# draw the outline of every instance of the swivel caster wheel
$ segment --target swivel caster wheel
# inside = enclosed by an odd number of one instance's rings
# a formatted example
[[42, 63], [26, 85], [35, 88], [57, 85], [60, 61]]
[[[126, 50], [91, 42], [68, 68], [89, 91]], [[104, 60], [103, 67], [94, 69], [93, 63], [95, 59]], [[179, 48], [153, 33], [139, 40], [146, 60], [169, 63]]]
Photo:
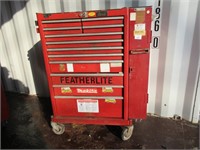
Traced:
[[65, 131], [65, 125], [60, 123], [51, 122], [52, 130], [55, 134], [60, 135], [64, 133]]
[[133, 125], [131, 126], [127, 126], [123, 127], [123, 128], [122, 132], [121, 137], [123, 141], [129, 140], [131, 137], [133, 132], [134, 126]]

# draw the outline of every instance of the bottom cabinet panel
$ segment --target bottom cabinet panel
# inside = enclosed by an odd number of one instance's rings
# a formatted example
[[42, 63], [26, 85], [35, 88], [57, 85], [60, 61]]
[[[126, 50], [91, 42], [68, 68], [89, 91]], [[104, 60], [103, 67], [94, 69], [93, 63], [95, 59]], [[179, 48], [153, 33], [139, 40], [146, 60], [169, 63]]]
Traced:
[[74, 117], [78, 116], [89, 117], [105, 117], [122, 118], [122, 106], [123, 100], [121, 99], [117, 99], [109, 98], [107, 99], [55, 99], [56, 103], [55, 101], [58, 116], [69, 116]]

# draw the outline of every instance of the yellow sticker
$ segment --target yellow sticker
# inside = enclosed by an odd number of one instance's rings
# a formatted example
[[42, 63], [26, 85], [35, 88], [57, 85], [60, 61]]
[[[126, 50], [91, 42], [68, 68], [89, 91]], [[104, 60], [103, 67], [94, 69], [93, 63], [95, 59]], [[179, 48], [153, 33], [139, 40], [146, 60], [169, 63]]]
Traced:
[[145, 20], [145, 9], [143, 10], [137, 10], [136, 13], [136, 23], [143, 23]]
[[145, 36], [146, 34], [146, 24], [142, 23], [138, 24], [135, 24], [134, 27], [134, 36], [139, 36], [137, 35]]
[[144, 30], [137, 30], [139, 31], [134, 31], [134, 35], [140, 35], [145, 36], [146, 35], [146, 31]]
[[90, 17], [94, 17], [96, 14], [96, 12], [89, 12], [88, 15]]
[[102, 87], [102, 92], [105, 93], [112, 93], [113, 91], [112, 87]]
[[61, 93], [72, 93], [72, 89], [71, 91], [70, 87], [62, 87], [61, 89]]
[[59, 67], [60, 72], [61, 71], [65, 71], [66, 69], [65, 64], [60, 64]]
[[116, 103], [116, 100], [114, 99], [105, 99], [105, 102], [108, 103]]

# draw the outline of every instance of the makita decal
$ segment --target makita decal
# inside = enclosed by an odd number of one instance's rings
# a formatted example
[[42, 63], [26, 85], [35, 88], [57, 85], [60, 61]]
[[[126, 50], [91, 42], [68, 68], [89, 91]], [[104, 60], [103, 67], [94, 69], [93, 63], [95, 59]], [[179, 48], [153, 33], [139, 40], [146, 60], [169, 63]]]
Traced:
[[112, 84], [112, 77], [60, 77], [60, 83], [73, 84]]
[[77, 88], [77, 93], [97, 93], [97, 89], [91, 88]]

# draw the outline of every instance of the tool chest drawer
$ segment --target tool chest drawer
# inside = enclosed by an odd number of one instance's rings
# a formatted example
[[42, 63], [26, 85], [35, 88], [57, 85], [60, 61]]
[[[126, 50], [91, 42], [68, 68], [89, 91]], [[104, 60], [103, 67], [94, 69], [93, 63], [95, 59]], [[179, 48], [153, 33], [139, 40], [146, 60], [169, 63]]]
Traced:
[[123, 100], [120, 96], [119, 98], [121, 99], [110, 98], [108, 97], [106, 98], [102, 97], [90, 98], [91, 97], [85, 98], [77, 98], [79, 97], [73, 98], [69, 98], [58, 96], [55, 97], [55, 101], [57, 108], [59, 117], [60, 116], [70, 116], [89, 117], [108, 117], [121, 118], [122, 116], [122, 104]]
[[61, 73], [70, 72], [75, 72], [79, 73], [90, 72], [98, 72], [96, 73], [103, 72], [116, 72], [118, 73], [123, 71], [122, 68], [123, 61], [121, 60], [117, 61], [113, 61], [109, 60], [111, 61], [76, 61], [72, 62], [68, 61], [54, 61], [50, 62], [50, 68], [52, 73], [56, 73], [63, 72]]
[[85, 61], [90, 60], [122, 60], [123, 56], [122, 58], [123, 54], [119, 53], [120, 54], [84, 54], [86, 55], [82, 54], [66, 55], [48, 55], [49, 60], [52, 61], [74, 61], [78, 59], [79, 60]]
[[90, 86], [76, 85], [53, 85], [54, 93], [57, 96], [61, 95], [62, 96], [86, 96], [84, 95], [93, 96], [122, 96], [123, 94], [123, 86], [94, 86], [88, 85]]
[[51, 74], [52, 83], [55, 84], [61, 84], [65, 85], [69, 84], [78, 85], [123, 85], [123, 74], [110, 74], [112, 73], [106, 74], [77, 74], [73, 73], [75, 74]]

